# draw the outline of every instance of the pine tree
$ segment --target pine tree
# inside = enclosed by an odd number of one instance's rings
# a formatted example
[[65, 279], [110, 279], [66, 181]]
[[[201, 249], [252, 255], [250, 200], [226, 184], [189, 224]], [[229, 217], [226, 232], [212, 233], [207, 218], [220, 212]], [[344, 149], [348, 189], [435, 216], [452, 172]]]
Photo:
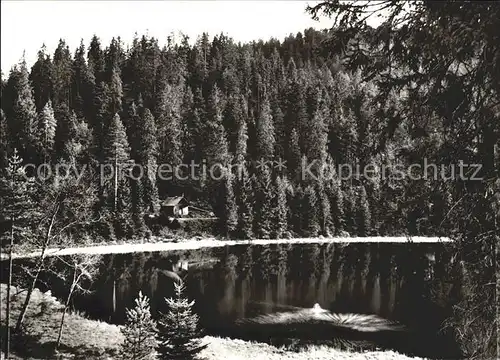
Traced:
[[[126, 197], [128, 196], [128, 186], [124, 183], [122, 178], [123, 170], [130, 162], [130, 150], [125, 130], [118, 114], [115, 114], [107, 130], [103, 149], [104, 161], [104, 165], [112, 169], [113, 178], [111, 191], [109, 191], [109, 186], [106, 186], [109, 192], [107, 198], [111, 200], [112, 208], [115, 212], [120, 210], [119, 206], [125, 206], [127, 203]], [[123, 201], [119, 201], [121, 197]]]
[[114, 114], [115, 113], [120, 113], [122, 110], [122, 106], [123, 90], [122, 81], [120, 75], [120, 69], [116, 67], [111, 70], [109, 85], [108, 88], [109, 99], [110, 101], [108, 105], [110, 113]]
[[126, 360], [151, 360], [156, 359], [156, 347], [158, 346], [157, 335], [158, 330], [156, 324], [151, 315], [148, 297], [139, 292], [138, 298], [135, 299], [135, 307], [132, 309], [126, 309], [126, 324], [121, 330], [125, 338], [121, 350], [120, 358]]
[[181, 141], [182, 139], [182, 115], [181, 111], [183, 96], [181, 86], [173, 86], [167, 83], [164, 88], [159, 90], [157, 102], [154, 112], [156, 118], [156, 122], [158, 130], [159, 147], [161, 155], [161, 161], [173, 167], [177, 166], [182, 163], [183, 158], [182, 145]]
[[56, 127], [57, 125], [52, 106], [51, 101], [49, 100], [38, 115], [38, 124], [39, 128], [38, 137], [38, 143], [42, 148], [42, 152], [46, 157], [50, 155], [54, 149], [55, 136], [56, 132]]
[[352, 235], [357, 234], [358, 228], [356, 209], [356, 193], [353, 184], [347, 186], [347, 187], [344, 191], [343, 195], [345, 207], [345, 216], [346, 222], [345, 226], [347, 231]]
[[216, 191], [221, 181], [216, 179], [221, 177], [222, 166], [223, 167], [230, 163], [228, 148], [228, 144], [225, 131], [222, 120], [222, 106], [220, 98], [220, 90], [215, 86], [211, 91], [207, 106], [206, 121], [204, 125], [204, 136], [203, 149], [202, 153], [208, 169], [208, 179], [203, 179], [206, 183], [208, 193], [213, 204], [217, 204], [216, 195]]
[[273, 237], [277, 239], [283, 238], [288, 229], [288, 215], [287, 192], [287, 188], [289, 184], [286, 178], [277, 177], [275, 183], [275, 187], [276, 195], [274, 198], [274, 210], [275, 218], [273, 226], [274, 228]]
[[367, 195], [366, 190], [363, 184], [358, 191], [357, 214], [358, 222], [358, 228], [359, 236], [367, 236], [371, 235], [371, 214]]
[[34, 151], [34, 145], [36, 142], [37, 124], [36, 120], [37, 116], [35, 103], [33, 95], [33, 90], [30, 82], [25, 60], [20, 63], [19, 68], [14, 68], [9, 79], [10, 87], [12, 87], [14, 97], [13, 99], [12, 114], [6, 113], [10, 126], [11, 134], [14, 138], [14, 146], [19, 149], [24, 149], [25, 160], [30, 161]]
[[273, 96], [271, 105], [273, 124], [275, 135], [275, 148], [274, 153], [278, 158], [285, 159], [286, 139], [286, 132], [284, 120], [284, 115], [281, 109], [279, 101], [277, 96]]
[[82, 41], [75, 53], [72, 68], [71, 97], [71, 107], [76, 113], [79, 118], [85, 118], [90, 119], [95, 115], [95, 111], [93, 102], [95, 94], [95, 78], [92, 69], [88, 66], [85, 55], [85, 47]]
[[255, 199], [253, 188], [253, 182], [244, 163], [240, 168], [240, 173], [238, 176], [237, 198], [238, 216], [237, 235], [243, 239], [252, 239], [254, 234], [253, 231], [254, 209]]
[[274, 192], [271, 172], [267, 164], [263, 166], [257, 166], [255, 182], [256, 205], [254, 210], [255, 212], [255, 232], [258, 238], [265, 239], [269, 239], [272, 234], [272, 221], [274, 217], [273, 214], [274, 210], [273, 203]]
[[54, 109], [54, 117], [56, 122], [56, 126], [54, 140], [54, 145], [55, 153], [58, 158], [67, 158], [66, 145], [70, 142], [75, 140], [75, 132], [77, 120], [75, 114], [71, 111], [66, 103], [62, 103]]
[[195, 159], [196, 135], [196, 130], [200, 130], [196, 128], [197, 122], [195, 115], [194, 103], [194, 99], [192, 91], [190, 87], [187, 84], [184, 88], [183, 97], [181, 108], [181, 140], [183, 156], [184, 163], [189, 163]]
[[[237, 122], [236, 125], [236, 136], [234, 150], [235, 158], [235, 162], [241, 166], [243, 166], [247, 157], [248, 128], [246, 121], [242, 113], [241, 116], [236, 117]], [[243, 103], [244, 99], [240, 96], [240, 103]]]
[[275, 146], [275, 138], [273, 122], [269, 100], [266, 95], [261, 105], [261, 107], [257, 124], [257, 142], [256, 146], [257, 152], [257, 159], [263, 159], [270, 160], [273, 158]]
[[295, 181], [299, 181], [302, 177], [301, 166], [301, 152], [299, 144], [299, 136], [297, 130], [293, 129], [291, 134], [290, 141], [288, 149], [287, 164], [288, 164], [287, 168], [289, 172], [289, 176]]
[[332, 182], [331, 186], [328, 187], [328, 191], [330, 199], [331, 209], [331, 216], [334, 228], [337, 235], [341, 233], [344, 229], [345, 225], [344, 210], [344, 202], [343, 193], [341, 188], [340, 181], [335, 177]]
[[53, 74], [53, 65], [49, 55], [46, 52], [46, 47], [44, 43], [38, 53], [38, 58], [31, 70], [29, 78], [33, 87], [33, 94], [37, 110], [40, 111], [49, 100], [51, 99], [53, 90], [53, 82], [52, 78]]
[[316, 185], [319, 209], [319, 222], [321, 230], [321, 234], [325, 236], [330, 236], [332, 228], [331, 207], [330, 200], [328, 196], [328, 191], [325, 187], [325, 183], [323, 180], [319, 180]]
[[221, 226], [224, 235], [228, 238], [233, 235], [236, 229], [238, 219], [237, 216], [237, 210], [236, 201], [233, 188], [234, 178], [234, 174], [232, 174], [230, 170], [227, 170], [224, 176], [224, 180], [221, 185], [222, 189], [222, 193], [220, 197], [221, 207]]
[[53, 73], [52, 77], [53, 87], [53, 95], [52, 99], [55, 108], [63, 103], [69, 106], [71, 101], [70, 95], [72, 78], [72, 58], [69, 49], [64, 40], [61, 39], [55, 51], [53, 61]]
[[153, 212], [157, 211], [159, 199], [156, 177], [157, 171], [157, 166], [158, 146], [156, 136], [157, 131], [156, 130], [155, 120], [149, 109], [143, 109], [139, 131], [139, 153], [137, 158], [139, 163], [143, 165], [144, 170], [143, 185], [143, 192], [145, 208]]
[[96, 84], [97, 84], [105, 80], [105, 62], [104, 53], [101, 47], [99, 38], [95, 35], [93, 35], [89, 48], [88, 53], [88, 57], [87, 57], [89, 68], [92, 69], [94, 77]]
[[225, 129], [224, 129], [222, 120], [221, 101], [221, 95], [219, 89], [215, 86], [211, 91], [207, 107], [207, 118], [205, 126], [205, 135], [204, 150], [203, 152], [208, 165], [219, 164], [226, 164], [228, 157], [228, 146]]
[[320, 229], [319, 219], [318, 212], [318, 199], [317, 194], [315, 189], [312, 185], [308, 185], [305, 190], [303, 211], [302, 214], [304, 218], [304, 231], [308, 237], [314, 237], [318, 236]]
[[160, 359], [169, 360], [181, 359], [184, 360], [195, 359], [197, 356], [207, 345], [203, 345], [199, 339], [201, 335], [198, 325], [199, 317], [191, 311], [195, 301], [190, 301], [184, 297], [185, 286], [181, 283], [174, 283], [175, 293], [175, 298], [165, 299], [169, 309], [168, 313], [162, 314], [158, 322], [159, 334], [159, 346], [158, 351]]
[[8, 157], [7, 157], [10, 145], [7, 120], [3, 109], [0, 109], [0, 168], [5, 168], [8, 163]]

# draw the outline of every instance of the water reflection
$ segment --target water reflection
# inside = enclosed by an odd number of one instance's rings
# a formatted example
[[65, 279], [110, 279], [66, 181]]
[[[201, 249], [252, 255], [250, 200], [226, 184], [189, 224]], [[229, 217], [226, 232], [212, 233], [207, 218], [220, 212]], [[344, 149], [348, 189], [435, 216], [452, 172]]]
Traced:
[[[199, 315], [202, 326], [210, 333], [224, 335], [235, 335], [235, 324], [244, 323], [242, 319], [257, 318], [261, 316], [274, 316], [288, 306], [311, 310], [315, 303], [330, 314], [354, 313], [374, 316], [406, 325], [412, 331], [433, 334], [438, 330], [439, 318], [447, 315], [446, 310], [453, 300], [448, 297], [449, 292], [441, 294], [431, 293], [429, 286], [430, 273], [437, 283], [448, 276], [447, 264], [435, 269], [435, 259], [446, 253], [445, 244], [414, 244], [410, 247], [406, 244], [347, 244], [314, 244], [261, 246], [241, 245], [229, 247], [162, 253], [120, 254], [104, 256], [100, 278], [95, 281], [93, 294], [75, 298], [74, 306], [93, 317], [120, 323], [125, 320], [125, 308], [133, 306], [134, 299], [140, 290], [149, 297], [153, 314], [166, 310], [164, 299], [173, 295], [173, 281], [179, 277], [185, 281], [189, 297], [195, 300], [195, 310]], [[321, 331], [305, 331], [310, 335], [314, 333], [327, 334]], [[59, 293], [63, 296], [65, 287], [61, 286]]]

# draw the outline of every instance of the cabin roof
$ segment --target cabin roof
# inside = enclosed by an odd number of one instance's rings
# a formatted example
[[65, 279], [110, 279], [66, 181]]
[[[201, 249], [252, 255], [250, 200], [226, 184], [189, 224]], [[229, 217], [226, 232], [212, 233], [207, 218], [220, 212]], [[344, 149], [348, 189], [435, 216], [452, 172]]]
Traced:
[[174, 197], [168, 197], [162, 202], [162, 206], [176, 206], [180, 205], [182, 206], [186, 206], [188, 205], [188, 201], [182, 196], [176, 196]]

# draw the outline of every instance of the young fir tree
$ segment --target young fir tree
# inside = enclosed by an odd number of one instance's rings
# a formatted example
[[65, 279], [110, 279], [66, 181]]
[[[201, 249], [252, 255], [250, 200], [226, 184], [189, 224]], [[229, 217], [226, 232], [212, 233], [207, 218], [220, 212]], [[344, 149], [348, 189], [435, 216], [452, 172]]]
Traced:
[[158, 331], [157, 326], [151, 315], [148, 297], [139, 292], [138, 298], [135, 299], [135, 307], [132, 309], [126, 309], [126, 325], [120, 330], [125, 338], [121, 348], [120, 358], [126, 360], [151, 360], [156, 359], [156, 348], [158, 345], [157, 335]]
[[199, 339], [201, 335], [198, 325], [199, 317], [193, 313], [192, 308], [194, 304], [194, 300], [190, 302], [184, 295], [185, 287], [182, 282], [174, 284], [175, 292], [175, 297], [171, 298], [165, 299], [170, 309], [167, 314], [162, 314], [158, 322], [159, 332], [159, 346], [158, 348], [159, 358], [163, 360], [171, 360], [180, 359], [184, 360], [195, 359], [197, 356], [207, 345], [203, 345]]
[[[23, 159], [19, 157], [15, 148], [12, 155], [8, 160], [8, 166], [0, 180], [0, 221], [10, 226], [8, 237], [8, 246], [9, 262], [7, 296], [6, 317], [6, 323], [9, 324], [11, 316], [10, 311], [10, 288], [12, 280], [12, 257], [13, 247], [22, 243], [33, 235], [33, 230], [31, 224], [38, 216], [36, 204], [33, 200], [34, 190], [34, 185], [32, 180], [26, 180], [25, 170], [22, 164]], [[10, 337], [10, 326], [6, 326], [6, 359], [9, 355]]]

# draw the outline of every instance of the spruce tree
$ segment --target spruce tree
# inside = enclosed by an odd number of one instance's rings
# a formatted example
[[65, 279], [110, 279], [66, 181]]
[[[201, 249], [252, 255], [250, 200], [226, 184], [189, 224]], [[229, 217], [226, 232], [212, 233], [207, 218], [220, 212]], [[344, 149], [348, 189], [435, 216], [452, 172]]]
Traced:
[[52, 98], [55, 108], [63, 103], [69, 106], [71, 101], [70, 95], [72, 78], [72, 58], [68, 47], [64, 40], [61, 39], [55, 51], [53, 59], [53, 72], [52, 76], [53, 90], [53, 94]]
[[258, 160], [263, 159], [270, 160], [273, 158], [275, 146], [275, 134], [269, 99], [265, 96], [260, 108], [259, 116], [257, 122], [257, 129], [256, 133], [257, 139], [256, 150], [257, 158]]
[[145, 108], [142, 113], [138, 136], [139, 136], [139, 153], [137, 157], [140, 164], [142, 164], [144, 170], [143, 183], [143, 196], [145, 208], [146, 209], [152, 212], [156, 211], [158, 207], [159, 197], [156, 177], [157, 169], [158, 143], [157, 145], [155, 120], [149, 109]]
[[222, 189], [222, 193], [220, 197], [221, 217], [220, 215], [221, 223], [221, 229], [223, 230], [223, 234], [228, 238], [233, 235], [236, 229], [238, 219], [237, 214], [237, 208], [235, 196], [233, 186], [235, 177], [230, 170], [226, 170], [224, 177], [224, 180], [221, 185]]
[[184, 296], [185, 288], [184, 283], [174, 283], [175, 294], [174, 298], [165, 299], [170, 310], [165, 314], [161, 314], [158, 324], [159, 332], [159, 348], [158, 346], [159, 359], [166, 360], [171, 360], [180, 359], [184, 360], [195, 359], [197, 356], [207, 345], [203, 345], [199, 339], [201, 335], [198, 324], [199, 318], [192, 310], [195, 301], [190, 301]]
[[358, 192], [357, 212], [358, 224], [358, 228], [359, 236], [367, 236], [371, 235], [371, 214], [368, 199], [367, 193], [364, 185], [361, 185]]
[[112, 170], [113, 180], [104, 185], [108, 193], [106, 197], [110, 203], [111, 207], [115, 212], [120, 210], [120, 207], [128, 205], [128, 186], [123, 180], [123, 169], [130, 164], [130, 150], [125, 130], [118, 114], [115, 114], [107, 130], [103, 150], [104, 165]]
[[38, 58], [31, 70], [29, 77], [33, 87], [33, 94], [37, 110], [40, 111], [51, 98], [53, 90], [53, 65], [49, 55], [48, 56], [45, 44], [44, 43], [38, 53]]
[[356, 192], [353, 185], [346, 185], [343, 195], [345, 207], [345, 216], [346, 222], [345, 226], [347, 231], [350, 235], [357, 234], [358, 230], [358, 226], [356, 208]]
[[139, 292], [138, 298], [135, 299], [135, 307], [132, 309], [126, 309], [126, 324], [121, 330], [125, 338], [121, 350], [120, 358], [126, 360], [151, 360], [156, 359], [156, 347], [158, 346], [157, 335], [158, 330], [156, 324], [151, 315], [148, 297]]
[[97, 84], [105, 80], [105, 62], [104, 53], [101, 47], [100, 39], [95, 35], [93, 35], [89, 48], [88, 53], [88, 57], [87, 57], [89, 68], [91, 68], [93, 72], [94, 77], [96, 84]]
[[85, 55], [85, 47], [82, 41], [75, 53], [72, 68], [71, 93], [71, 107], [76, 113], [78, 117], [83, 118], [91, 119], [95, 113], [93, 103], [95, 87], [95, 78], [92, 69], [88, 66]]
[[238, 218], [237, 233], [240, 238], [245, 239], [252, 239], [254, 234], [253, 228], [255, 197], [253, 189], [253, 180], [244, 164], [240, 168], [240, 174], [238, 175], [237, 198]]
[[331, 216], [334, 230], [337, 235], [341, 233], [344, 229], [345, 225], [344, 208], [344, 201], [343, 194], [340, 182], [336, 177], [332, 181], [331, 185], [327, 188], [330, 199]]
[[[236, 117], [237, 122], [236, 125], [236, 136], [235, 140], [236, 142], [234, 147], [235, 161], [239, 166], [243, 166], [246, 160], [247, 156], [248, 129], [245, 117], [241, 114], [242, 115]], [[241, 103], [245, 100], [242, 98], [239, 99]]]
[[328, 191], [325, 187], [325, 182], [322, 180], [318, 181], [316, 186], [317, 192], [318, 202], [319, 222], [321, 230], [321, 234], [325, 236], [330, 236], [332, 228], [331, 207], [330, 200], [328, 196]]
[[274, 191], [271, 172], [268, 165], [257, 166], [255, 179], [255, 183], [256, 205], [254, 210], [255, 212], [255, 224], [254, 228], [257, 237], [261, 239], [269, 239], [272, 234], [272, 224], [274, 209], [273, 205]]
[[182, 87], [166, 84], [164, 88], [159, 90], [157, 97], [157, 103], [154, 110], [158, 132], [157, 137], [159, 141], [159, 149], [161, 154], [161, 161], [173, 167], [177, 166], [183, 162], [182, 139], [182, 102], [183, 98]]
[[56, 132], [56, 128], [57, 124], [52, 106], [51, 101], [49, 100], [38, 115], [38, 143], [41, 148], [43, 156], [47, 157], [51, 154], [54, 149], [55, 136]]
[[304, 197], [304, 205], [302, 210], [302, 214], [304, 221], [303, 225], [305, 233], [307, 237], [314, 237], [318, 236], [321, 228], [319, 222], [318, 209], [319, 205], [316, 190], [312, 185], [306, 186]]
[[35, 103], [33, 95], [33, 91], [24, 59], [18, 67], [13, 70], [14, 74], [11, 73], [12, 84], [14, 96], [13, 103], [12, 114], [6, 114], [10, 123], [11, 135], [14, 135], [14, 146], [24, 150], [24, 156], [25, 160], [30, 161], [34, 151], [34, 146], [36, 142], [37, 126], [37, 116]]
[[8, 163], [8, 154], [10, 143], [8, 132], [8, 126], [6, 117], [3, 109], [0, 109], [0, 168], [5, 168]]
[[273, 237], [277, 239], [283, 238], [288, 229], [288, 214], [287, 193], [287, 189], [289, 184], [286, 178], [282, 177], [276, 177], [275, 188], [276, 194], [274, 198], [274, 213], [275, 217], [273, 226], [274, 230], [273, 233]]

